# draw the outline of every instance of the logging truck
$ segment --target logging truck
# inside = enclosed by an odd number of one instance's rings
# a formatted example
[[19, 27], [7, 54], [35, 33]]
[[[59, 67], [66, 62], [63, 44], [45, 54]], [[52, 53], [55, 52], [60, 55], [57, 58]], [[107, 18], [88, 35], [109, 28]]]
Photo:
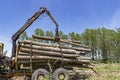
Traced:
[[[91, 50], [88, 46], [82, 45], [81, 46], [80, 41], [68, 40], [64, 40], [60, 39], [58, 31], [58, 24], [55, 20], [51, 15], [49, 11], [45, 7], [41, 7], [39, 11], [35, 13], [32, 17], [28, 19], [26, 23], [12, 36], [12, 55], [10, 58], [4, 55], [3, 49], [4, 45], [3, 43], [0, 43], [0, 80], [7, 80], [13, 77], [14, 76], [25, 76], [25, 80], [70, 80], [70, 77], [68, 73], [68, 70], [73, 70], [75, 66], [76, 67], [81, 68], [79, 67], [90, 68], [92, 69], [91, 64], [90, 62], [91, 58], [84, 56], [86, 54], [90, 52], [91, 52]], [[32, 35], [33, 40], [23, 40], [19, 41], [18, 39], [21, 34], [43, 13], [47, 13], [47, 14], [51, 19], [55, 25], [56, 27], [55, 33], [55, 37], [46, 37], [34, 35]]]

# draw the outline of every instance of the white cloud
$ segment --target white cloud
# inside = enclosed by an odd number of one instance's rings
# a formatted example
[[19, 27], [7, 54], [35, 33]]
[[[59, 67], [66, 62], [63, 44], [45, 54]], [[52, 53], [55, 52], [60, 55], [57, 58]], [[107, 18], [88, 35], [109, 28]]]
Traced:
[[12, 44], [10, 38], [6, 37], [0, 36], [0, 43], [4, 43], [4, 51], [6, 51], [7, 49], [8, 53], [7, 51], [7, 56], [9, 56], [10, 58], [12, 49]]
[[[119, 27], [120, 27], [120, 7], [114, 14], [111, 21], [109, 26], [110, 26], [111, 29], [115, 29]], [[108, 12], [108, 14], [109, 14], [109, 13]]]

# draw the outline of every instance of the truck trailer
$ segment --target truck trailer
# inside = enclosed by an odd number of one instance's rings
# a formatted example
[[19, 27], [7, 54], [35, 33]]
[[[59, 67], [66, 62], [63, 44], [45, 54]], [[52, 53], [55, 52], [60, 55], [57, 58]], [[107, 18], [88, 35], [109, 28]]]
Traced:
[[[70, 75], [68, 72], [68, 70], [72, 70], [75, 68], [73, 67], [82, 68], [88, 68], [92, 69], [93, 68], [91, 64], [91, 58], [84, 56], [92, 51], [91, 50], [89, 47], [90, 46], [82, 45], [80, 41], [70, 40], [64, 40], [59, 37], [58, 23], [55, 20], [52, 16], [50, 12], [45, 7], [41, 7], [39, 11], [38, 11], [30, 18], [27, 21], [12, 37], [12, 55], [10, 58], [4, 55], [3, 49], [4, 45], [3, 43], [0, 43], [0, 80], [8, 80], [14, 76], [25, 76], [24, 80], [70, 80]], [[19, 40], [20, 35], [38, 18], [44, 13], [46, 13], [50, 18], [52, 20], [56, 27], [55, 32], [55, 37], [48, 37], [33, 35], [31, 40]]]

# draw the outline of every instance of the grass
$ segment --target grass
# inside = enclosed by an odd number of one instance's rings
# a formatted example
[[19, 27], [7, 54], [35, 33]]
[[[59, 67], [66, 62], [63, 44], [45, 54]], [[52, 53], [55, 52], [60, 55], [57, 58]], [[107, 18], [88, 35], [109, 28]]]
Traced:
[[116, 63], [114, 64], [97, 64], [95, 68], [94, 69], [100, 74], [98, 75], [94, 73], [91, 73], [91, 76], [89, 77], [90, 78], [85, 80], [120, 80], [120, 64]]

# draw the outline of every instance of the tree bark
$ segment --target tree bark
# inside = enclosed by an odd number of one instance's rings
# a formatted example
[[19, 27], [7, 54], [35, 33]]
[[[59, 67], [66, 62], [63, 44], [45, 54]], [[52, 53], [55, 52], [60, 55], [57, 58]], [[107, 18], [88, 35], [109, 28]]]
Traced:
[[91, 49], [87, 48], [80, 47], [76, 47], [64, 46], [57, 44], [47, 44], [33, 41], [26, 40], [24, 41], [19, 41], [19, 44], [22, 45], [26, 44], [39, 46], [43, 46], [46, 47], [44, 46], [48, 47], [52, 47], [57, 48], [55, 47], [59, 48], [68, 49], [74, 50], [81, 51], [91, 52]]
[[72, 54], [68, 54], [56, 52], [48, 51], [36, 50], [34, 49], [30, 50], [32, 49], [20, 48], [20, 52], [22, 52], [30, 54], [31, 51], [33, 55], [44, 55], [49, 56], [62, 57], [62, 56], [65, 57], [70, 58], [74, 58], [78, 57], [78, 55]]
[[[73, 42], [77, 42], [78, 41], [71, 42], [73, 41], [63, 40], [61, 38], [60, 42], [63, 43], [70, 44], [70, 45], [82, 47], [89, 48], [89, 46], [81, 45]], [[51, 37], [46, 37], [34, 35], [32, 35], [33, 38], [38, 39], [46, 40], [55, 41], [55, 38]]]
[[63, 53], [70, 54], [80, 54], [81, 52], [82, 51], [78, 51], [69, 49], [64, 49], [56, 47], [57, 48], [52, 47], [48, 47], [44, 46], [46, 47], [40, 46], [39, 46], [31, 45], [33, 46], [29, 45], [22, 45], [19, 47], [29, 49], [33, 48], [31, 49], [36, 50], [50, 51]]

